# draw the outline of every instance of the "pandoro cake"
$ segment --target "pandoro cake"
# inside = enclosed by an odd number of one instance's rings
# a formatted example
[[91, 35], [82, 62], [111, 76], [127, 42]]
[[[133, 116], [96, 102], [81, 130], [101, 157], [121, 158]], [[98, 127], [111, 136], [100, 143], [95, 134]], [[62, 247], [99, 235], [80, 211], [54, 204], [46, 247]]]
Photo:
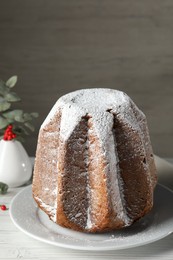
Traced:
[[130, 98], [124, 93], [120, 91], [111, 89], [95, 88], [97, 89], [85, 89], [72, 92], [61, 97], [55, 104], [40, 128], [37, 147], [32, 188], [34, 198], [39, 207], [48, 215], [50, 219], [59, 225], [78, 231], [89, 232], [99, 232], [119, 229], [131, 225], [150, 211], [153, 205], [153, 193], [157, 181], [155, 164], [145, 115], [138, 108]]

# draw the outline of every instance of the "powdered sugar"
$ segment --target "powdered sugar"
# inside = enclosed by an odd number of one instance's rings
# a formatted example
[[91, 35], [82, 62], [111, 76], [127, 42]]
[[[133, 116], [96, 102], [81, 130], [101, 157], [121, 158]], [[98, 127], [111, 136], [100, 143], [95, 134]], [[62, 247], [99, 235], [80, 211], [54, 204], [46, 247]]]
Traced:
[[55, 220], [56, 210], [56, 208], [49, 205], [48, 205], [42, 201], [39, 197], [35, 197], [36, 201], [38, 201], [40, 203], [40, 207], [41, 207], [47, 211], [48, 213], [49, 211], [50, 217], [54, 222], [57, 222], [53, 220]]
[[[57, 199], [55, 201], [54, 206], [51, 206], [43, 202], [42, 199], [37, 196], [35, 198], [36, 202], [37, 200], [40, 204], [40, 206], [50, 213], [50, 219], [54, 221], [56, 224], [56, 220], [57, 216], [56, 218], [57, 210]], [[57, 198], [57, 195], [58, 190], [56, 186], [55, 190], [52, 191], [52, 194], [56, 195]]]
[[110, 122], [107, 126], [107, 137], [104, 141], [104, 146], [101, 148], [105, 150], [105, 158], [106, 156], [108, 162], [106, 171], [107, 173], [107, 180], [108, 180], [107, 184], [108, 188], [108, 192], [110, 193], [110, 197], [113, 210], [117, 220], [121, 220], [123, 221], [125, 225], [127, 225], [131, 222], [124, 206], [124, 203], [122, 195], [123, 193], [123, 184], [121, 179], [120, 178], [119, 160], [118, 155], [116, 148], [116, 140], [114, 137], [113, 130], [112, 132], [113, 126], [113, 121], [114, 119], [112, 114], [108, 114], [111, 118]]
[[75, 216], [75, 218], [79, 218], [82, 214], [83, 213], [77, 213]]
[[124, 115], [125, 120], [130, 121], [132, 126], [134, 125], [133, 118], [126, 110], [130, 101], [130, 99], [126, 94], [122, 92], [117, 90], [100, 88], [101, 89], [85, 89], [72, 92], [61, 97], [56, 103], [43, 123], [42, 128], [46, 126], [52, 119], [59, 109], [62, 111], [62, 115], [60, 131], [60, 136], [65, 140], [67, 140], [77, 124], [80, 121], [81, 117], [88, 115], [92, 117], [95, 123], [95, 127], [98, 131], [98, 135], [101, 135], [103, 139], [107, 133], [106, 131], [100, 130], [105, 125], [109, 124], [107, 114], [108, 114], [108, 110], [112, 110], [114, 113], [118, 113], [123, 112], [120, 114]]
[[[88, 150], [90, 143], [88, 139], [88, 135], [87, 138], [87, 139], [85, 143], [86, 150], [85, 151], [84, 158], [87, 169], [88, 167], [88, 162], [89, 164], [88, 155]], [[90, 215], [90, 206], [88, 203], [87, 214], [87, 221], [85, 229], [86, 227], [86, 229], [90, 229], [92, 226]], [[87, 198], [89, 202], [90, 200], [90, 187], [89, 180], [88, 171], [86, 174], [87, 180], [87, 184], [86, 188], [87, 192]], [[89, 129], [87, 134], [89, 135], [90, 134], [88, 133], [92, 131]]]
[[88, 207], [87, 212], [87, 220], [86, 229], [91, 229], [92, 227], [91, 216], [90, 211], [90, 207]]
[[76, 126], [80, 121], [82, 116], [85, 116], [85, 114], [83, 110], [78, 108], [77, 106], [73, 105], [73, 106], [69, 103], [65, 104], [61, 107], [62, 113], [60, 129], [60, 138], [63, 138], [63, 140], [67, 140], [68, 138], [71, 134]]
[[[73, 92], [62, 97], [59, 101], [65, 109], [63, 108], [64, 119], [65, 118], [71, 118], [70, 123], [71, 126], [76, 125], [81, 118], [82, 116], [86, 116], [87, 115], [92, 117], [95, 122], [94, 126], [98, 128], [98, 130], [100, 129], [101, 125], [101, 124], [105, 124], [105, 122], [103, 122], [105, 118], [105, 111], [108, 106], [105, 106], [105, 102], [106, 98], [103, 102], [104, 93], [100, 93], [104, 90], [100, 89], [99, 91], [95, 89], [85, 89], [87, 90], [82, 90], [74, 92]], [[68, 138], [71, 132], [72, 130], [73, 132], [73, 127], [69, 127], [69, 122], [66, 122], [60, 126], [63, 127], [64, 139]], [[70, 104], [69, 107], [71, 117], [68, 116], [67, 104]], [[73, 123], [71, 125], [71, 119]], [[104, 91], [105, 93], [106, 95], [106, 91]]]

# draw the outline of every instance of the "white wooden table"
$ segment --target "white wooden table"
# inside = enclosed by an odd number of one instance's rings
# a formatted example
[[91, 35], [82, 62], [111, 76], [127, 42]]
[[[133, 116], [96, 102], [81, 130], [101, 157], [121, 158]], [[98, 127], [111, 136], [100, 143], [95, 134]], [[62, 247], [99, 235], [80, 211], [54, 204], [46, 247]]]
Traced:
[[[79, 251], [75, 250], [65, 249], [58, 247], [53, 246], [40, 242], [29, 237], [17, 229], [12, 222], [9, 215], [9, 211], [0, 211], [0, 259], [22, 259], [26, 260], [33, 259], [37, 260], [38, 259], [46, 260], [57, 259], [78, 259], [82, 260], [87, 259], [93, 260], [98, 259], [139, 259], [143, 259], [148, 260], [152, 259], [163, 260], [173, 260], [173, 234], [165, 238], [151, 244], [139, 247], [123, 250], [114, 251], [100, 252]], [[14, 188], [9, 190], [9, 192], [5, 195], [0, 195], [0, 204], [4, 204], [8, 207], [12, 198], [23, 188]], [[170, 180], [168, 180], [169, 187], [173, 186], [173, 170], [171, 178], [171, 171], [170, 174]], [[173, 159], [171, 161], [173, 164]], [[169, 176], [169, 174], [166, 175]]]

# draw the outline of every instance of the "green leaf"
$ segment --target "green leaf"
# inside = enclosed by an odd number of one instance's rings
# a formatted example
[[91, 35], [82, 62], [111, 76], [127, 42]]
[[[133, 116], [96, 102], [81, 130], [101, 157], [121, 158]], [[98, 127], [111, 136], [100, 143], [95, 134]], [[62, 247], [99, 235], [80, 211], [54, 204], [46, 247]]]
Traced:
[[2, 100], [0, 100], [0, 112], [5, 111], [9, 109], [11, 105], [9, 102]]
[[2, 182], [0, 182], [0, 194], [6, 194], [8, 189], [8, 185]]
[[35, 112], [30, 113], [31, 116], [35, 118], [37, 118], [39, 115], [39, 113]]
[[31, 115], [32, 114], [26, 113], [25, 112], [23, 116], [26, 123], [26, 121], [31, 121], [33, 119]]
[[14, 92], [10, 92], [5, 95], [5, 100], [11, 102], [16, 102], [21, 100], [19, 96]]
[[14, 123], [14, 120], [12, 119], [5, 119], [9, 122], [7, 123], [10, 124]]
[[20, 115], [22, 116], [19, 115], [15, 116], [15, 121], [22, 123], [26, 121], [24, 120], [22, 115]]
[[18, 79], [16, 75], [14, 76], [13, 76], [7, 80], [6, 85], [7, 86], [10, 88], [14, 87], [17, 82], [17, 78]]
[[24, 124], [27, 128], [28, 128], [33, 132], [35, 129], [33, 125], [31, 123], [27, 122]]
[[0, 95], [4, 96], [6, 94], [9, 92], [9, 88], [4, 84], [6, 83], [1, 80], [0, 81]]
[[0, 129], [3, 129], [4, 128], [9, 124], [7, 120], [2, 117], [0, 117]]
[[23, 110], [16, 109], [16, 110], [11, 111], [3, 113], [2, 115], [9, 121], [11, 120], [23, 123], [24, 121], [25, 123], [25, 119], [23, 117]]
[[22, 116], [23, 114], [23, 110], [19, 109], [17, 109], [7, 112], [4, 113], [4, 116], [8, 117], [13, 118], [17, 116]]

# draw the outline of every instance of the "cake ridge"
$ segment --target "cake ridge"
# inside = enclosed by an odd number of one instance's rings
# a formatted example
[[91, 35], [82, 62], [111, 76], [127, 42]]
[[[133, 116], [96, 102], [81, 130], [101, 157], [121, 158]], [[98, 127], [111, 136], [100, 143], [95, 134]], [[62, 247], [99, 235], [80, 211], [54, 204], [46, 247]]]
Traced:
[[[95, 121], [95, 119], [93, 116], [93, 128], [96, 129], [96, 132], [99, 137], [100, 143], [100, 147], [105, 157], [105, 158], [107, 165], [105, 168], [105, 172], [107, 176], [107, 194], [108, 192], [110, 198], [110, 202], [114, 211], [114, 217], [112, 220], [113, 222], [118, 220], [116, 219], [118, 219], [124, 222], [124, 226], [128, 225], [131, 220], [130, 219], [124, 207], [124, 203], [121, 195], [123, 191], [122, 181], [120, 180], [118, 165], [119, 164], [118, 159], [118, 154], [116, 148], [116, 140], [112, 130], [113, 130], [113, 126], [115, 114], [114, 113], [110, 111], [111, 112], [106, 111], [104, 115], [105, 117], [100, 119], [101, 124], [98, 124], [98, 121]], [[102, 132], [108, 133], [106, 134], [102, 134]]]

